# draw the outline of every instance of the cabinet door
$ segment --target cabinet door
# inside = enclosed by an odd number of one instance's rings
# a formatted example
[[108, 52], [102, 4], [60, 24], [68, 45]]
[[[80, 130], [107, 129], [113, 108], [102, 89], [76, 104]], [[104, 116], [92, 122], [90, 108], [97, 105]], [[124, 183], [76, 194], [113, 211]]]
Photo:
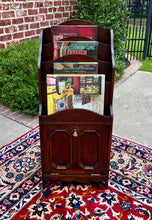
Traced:
[[42, 158], [42, 168], [44, 171], [44, 172], [50, 174], [48, 173], [56, 172], [59, 170], [63, 171], [62, 172], [71, 168], [72, 164], [72, 138], [71, 133], [67, 130], [69, 129], [64, 128], [61, 126], [44, 126], [42, 130], [43, 135], [41, 135], [42, 137], [42, 145], [43, 147], [41, 148]]
[[45, 126], [43, 128], [43, 134], [42, 163], [42, 167], [45, 173], [76, 174], [100, 174], [104, 175], [108, 173], [108, 169], [109, 147], [108, 139], [109, 131], [109, 126], [104, 125], [97, 123], [95, 124], [85, 124], [81, 125], [77, 124], [60, 124]]
[[109, 144], [108, 140], [109, 126], [104, 125], [100, 124], [94, 124], [90, 125], [84, 125], [79, 127], [78, 145], [77, 148], [78, 162], [79, 168], [81, 172], [89, 173], [102, 174], [102, 175], [107, 174], [108, 170], [108, 165], [109, 151]]

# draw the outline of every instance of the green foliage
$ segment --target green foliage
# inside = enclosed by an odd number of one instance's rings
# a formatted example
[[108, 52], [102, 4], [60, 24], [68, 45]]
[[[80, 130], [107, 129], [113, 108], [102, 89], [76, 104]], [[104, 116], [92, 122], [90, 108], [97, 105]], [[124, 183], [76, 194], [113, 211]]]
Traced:
[[37, 65], [38, 57], [39, 41], [35, 39], [31, 39], [17, 44], [18, 45], [13, 45], [1, 50], [0, 53], [0, 104], [8, 106], [13, 110], [17, 110], [25, 113], [29, 115], [37, 115], [38, 113], [39, 100], [38, 81]]
[[115, 65], [117, 68], [115, 72], [115, 81], [117, 81], [121, 78], [124, 73], [125, 63], [120, 60], [117, 59], [115, 62]]
[[109, 28], [112, 28], [114, 32], [114, 48], [115, 52], [116, 68], [116, 75], [122, 75], [123, 73], [124, 68], [121, 67], [125, 65], [123, 65], [121, 60], [124, 58], [125, 52], [125, 43], [127, 39], [127, 10], [125, 6], [125, 1], [123, 0], [107, 0], [109, 1], [101, 0], [76, 0], [77, 12], [76, 10], [75, 18], [87, 20], [92, 22], [98, 25]]
[[146, 60], [143, 60], [141, 61], [142, 65], [139, 69], [140, 70], [150, 72], [152, 72], [152, 59], [146, 58]]

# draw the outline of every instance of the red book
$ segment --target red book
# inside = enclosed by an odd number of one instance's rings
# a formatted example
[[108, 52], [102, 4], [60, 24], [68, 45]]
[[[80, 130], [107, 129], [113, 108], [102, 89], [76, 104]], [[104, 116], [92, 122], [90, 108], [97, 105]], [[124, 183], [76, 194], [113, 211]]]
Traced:
[[97, 25], [59, 25], [57, 26], [53, 26], [51, 27], [52, 35], [52, 40], [54, 41], [58, 41], [64, 38], [76, 36], [81, 36], [86, 37], [92, 40], [96, 41], [97, 39]]

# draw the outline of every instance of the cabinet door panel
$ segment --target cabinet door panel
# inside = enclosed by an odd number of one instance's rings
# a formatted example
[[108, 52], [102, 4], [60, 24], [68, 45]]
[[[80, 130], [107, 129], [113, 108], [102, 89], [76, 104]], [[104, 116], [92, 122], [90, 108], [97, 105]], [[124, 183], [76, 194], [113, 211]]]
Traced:
[[59, 126], [53, 126], [49, 125], [51, 126], [44, 126], [41, 130], [41, 150], [42, 164], [42, 168], [43, 172], [48, 174], [53, 172], [54, 173], [59, 173], [60, 171], [65, 172], [70, 168], [71, 168], [72, 160], [72, 137], [68, 130], [63, 127]]
[[94, 130], [85, 130], [80, 134], [78, 147], [79, 147], [78, 155], [79, 157], [79, 165], [84, 169], [89, 170], [87, 169], [92, 169], [92, 170], [96, 168], [100, 165], [101, 143], [101, 135]]
[[71, 149], [72, 145], [71, 140], [71, 136], [68, 132], [67, 130], [56, 130], [50, 134], [50, 142], [49, 140], [50, 146], [50, 156], [52, 164], [56, 169], [66, 169], [70, 167], [72, 162], [71, 159]]
[[[80, 125], [78, 129], [79, 129], [78, 146], [77, 145], [78, 150], [77, 151], [79, 168], [79, 172], [92, 173], [96, 174], [107, 175], [109, 171], [109, 167], [108, 163], [109, 159], [109, 152], [110, 150], [108, 138], [110, 130], [110, 126], [109, 125], [101, 124], [95, 124], [91, 123], [88, 125], [89, 124]], [[73, 145], [73, 149], [75, 150], [76, 149]]]

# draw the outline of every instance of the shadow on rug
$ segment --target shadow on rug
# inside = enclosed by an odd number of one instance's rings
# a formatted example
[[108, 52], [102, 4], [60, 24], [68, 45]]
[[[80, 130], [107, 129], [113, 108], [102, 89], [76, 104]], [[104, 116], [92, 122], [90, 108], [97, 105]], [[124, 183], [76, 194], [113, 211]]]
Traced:
[[59, 219], [64, 219], [68, 220], [75, 219], [102, 219], [100, 220], [109, 219], [122, 219], [137, 220], [135, 219], [145, 220], [152, 219], [152, 154], [150, 149], [141, 145], [119, 137], [113, 136], [112, 144], [109, 179], [109, 186], [107, 190], [105, 190], [99, 185], [84, 184], [52, 183], [42, 191], [40, 155], [39, 128], [37, 127], [14, 142], [0, 149], [0, 219], [20, 219], [24, 220], [31, 219]]

